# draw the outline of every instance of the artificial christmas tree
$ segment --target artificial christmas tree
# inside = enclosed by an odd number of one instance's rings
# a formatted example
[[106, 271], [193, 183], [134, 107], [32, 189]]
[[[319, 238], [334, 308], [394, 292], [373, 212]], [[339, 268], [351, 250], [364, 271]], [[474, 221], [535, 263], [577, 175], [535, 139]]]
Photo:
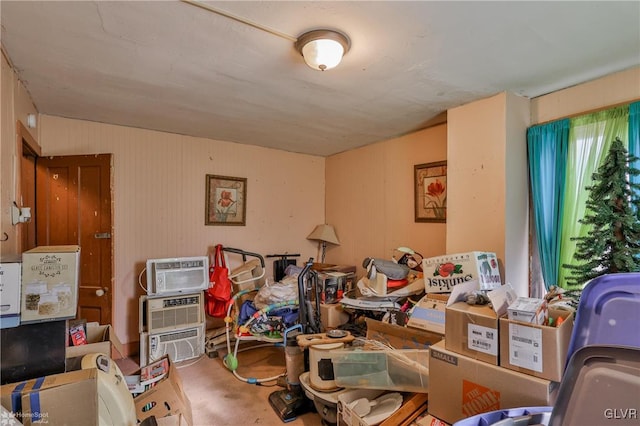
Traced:
[[570, 270], [571, 277], [567, 279], [567, 288], [579, 290], [590, 280], [598, 276], [611, 273], [640, 271], [640, 185], [632, 183], [630, 176], [640, 175], [640, 170], [633, 166], [638, 159], [628, 154], [621, 139], [616, 138], [612, 144], [604, 162], [592, 176], [594, 184], [586, 188], [590, 193], [586, 205], [586, 214], [579, 222], [590, 226], [586, 236], [572, 238], [572, 242], [577, 240], [575, 258], [576, 264], [562, 266]]

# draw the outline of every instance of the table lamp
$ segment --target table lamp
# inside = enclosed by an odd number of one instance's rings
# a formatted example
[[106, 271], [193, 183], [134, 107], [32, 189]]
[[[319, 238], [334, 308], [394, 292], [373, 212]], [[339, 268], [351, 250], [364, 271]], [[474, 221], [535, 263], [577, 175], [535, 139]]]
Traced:
[[319, 251], [321, 247], [321, 263], [324, 263], [325, 259], [325, 255], [327, 243], [335, 244], [336, 245], [341, 245], [337, 237], [333, 226], [326, 224], [321, 224], [316, 226], [314, 230], [306, 238], [310, 240], [314, 240], [319, 242]]

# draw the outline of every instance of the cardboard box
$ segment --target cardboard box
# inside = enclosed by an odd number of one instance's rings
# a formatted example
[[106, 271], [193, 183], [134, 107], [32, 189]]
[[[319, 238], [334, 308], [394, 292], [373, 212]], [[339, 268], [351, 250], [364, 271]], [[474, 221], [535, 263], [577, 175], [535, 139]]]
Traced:
[[375, 340], [397, 349], [425, 349], [445, 338], [442, 334], [435, 333], [427, 331], [385, 323], [370, 318], [366, 318], [367, 331], [366, 335], [367, 339]]
[[435, 417], [426, 411], [414, 421], [414, 426], [451, 426], [450, 424], [443, 421]]
[[40, 246], [23, 253], [22, 260], [22, 282], [21, 323], [48, 321], [54, 319], [67, 319], [76, 317], [78, 298], [78, 291], [80, 256], [80, 247], [76, 245], [67, 245], [65, 246]]
[[324, 263], [313, 263], [312, 269], [321, 272], [336, 272], [351, 273], [356, 274], [356, 266], [352, 265], [343, 265]]
[[87, 369], [47, 376], [23, 382], [4, 385], [0, 389], [2, 406], [11, 411], [25, 425], [31, 425], [37, 422], [50, 424], [89, 425], [100, 424], [100, 409], [98, 389], [98, 369]]
[[403, 426], [411, 424], [427, 407], [428, 393], [412, 393], [404, 396], [403, 402], [402, 406], [389, 417], [380, 423], [380, 426]]
[[506, 314], [508, 306], [518, 297], [509, 283], [486, 293], [492, 305], [470, 305], [463, 301], [471, 292], [479, 290], [477, 281], [469, 281], [455, 287], [448, 300], [445, 315], [445, 330], [447, 349], [499, 366], [499, 335], [498, 318]]
[[[193, 425], [193, 421], [191, 404], [184, 390], [182, 382], [178, 372], [167, 355], [162, 360], [167, 360], [169, 364], [169, 371], [167, 375], [157, 382], [154, 382], [152, 387], [134, 398], [138, 422], [155, 415], [156, 419], [174, 415], [182, 415], [183, 419], [189, 426]], [[133, 375], [140, 375], [139, 371]]]
[[516, 301], [508, 307], [508, 319], [523, 322], [542, 325], [545, 324], [548, 317], [548, 308], [546, 299], [522, 297], [518, 297]]
[[338, 395], [337, 414], [338, 423], [342, 425], [351, 426], [359, 426], [366, 425], [362, 420], [352, 409], [349, 404], [361, 398], [365, 398], [372, 400], [385, 393], [386, 391], [369, 389], [354, 389], [352, 390], [348, 390]]
[[425, 287], [425, 292], [429, 293], [433, 292], [438, 293], [451, 292], [454, 286], [472, 280], [478, 280], [481, 290], [492, 290], [502, 285], [499, 271], [497, 258], [495, 253], [475, 251], [466, 253], [450, 254], [436, 257], [428, 258], [422, 260], [422, 267], [424, 275]]
[[339, 304], [328, 304], [320, 303], [320, 315], [323, 331], [325, 331], [337, 328], [339, 326], [348, 322], [350, 317], [348, 313], [344, 312], [343, 306]]
[[573, 327], [573, 313], [565, 311], [549, 309], [549, 317], [554, 319], [554, 324], [560, 316], [564, 321], [557, 327], [518, 322], [504, 317], [500, 319], [500, 365], [506, 368], [557, 382], [561, 382], [563, 374]]
[[66, 349], [66, 358], [71, 358], [83, 356], [90, 353], [102, 353], [108, 356], [112, 359], [117, 359], [124, 358], [124, 348], [114, 331], [112, 325], [100, 325], [96, 322], [91, 322], [86, 324], [86, 336], [87, 344], [76, 346], [68, 346]]
[[[337, 418], [339, 425], [354, 426], [369, 426], [367, 419], [359, 416], [352, 410], [349, 404], [361, 398], [366, 398], [371, 401], [388, 392], [362, 389], [355, 389], [344, 392], [338, 395], [338, 402], [337, 406], [338, 414]], [[378, 425], [382, 426], [391, 426], [408, 425], [425, 409], [428, 395], [425, 393], [410, 393], [408, 394], [403, 394], [403, 402], [400, 408]]]
[[479, 414], [506, 408], [540, 406], [550, 406], [554, 404], [558, 383], [528, 375], [480, 361], [458, 354], [446, 349], [443, 341], [430, 348], [430, 376], [429, 413], [446, 422], [451, 423]]
[[185, 416], [181, 414], [177, 415], [172, 415], [163, 417], [156, 419], [157, 426], [190, 426]]
[[498, 317], [492, 308], [486, 305], [470, 305], [464, 302], [457, 302], [446, 308], [446, 315], [445, 332], [447, 349], [494, 365], [499, 365], [499, 338]]
[[445, 313], [447, 302], [449, 295], [447, 294], [427, 293], [413, 308], [407, 326], [422, 329], [441, 334], [445, 334]]
[[21, 284], [21, 273], [22, 265], [20, 259], [7, 259], [3, 258], [0, 262], [0, 328], [17, 327], [20, 323], [20, 306]]
[[348, 273], [336, 271], [328, 271], [324, 272], [317, 272], [317, 277], [319, 290], [320, 302], [329, 304], [337, 302], [347, 293], [353, 288], [356, 280], [356, 275], [353, 273]]

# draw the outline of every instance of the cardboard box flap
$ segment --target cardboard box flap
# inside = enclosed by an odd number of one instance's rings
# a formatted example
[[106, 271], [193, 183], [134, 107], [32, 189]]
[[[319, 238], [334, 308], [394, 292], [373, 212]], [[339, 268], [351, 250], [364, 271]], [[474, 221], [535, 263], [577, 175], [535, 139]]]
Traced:
[[99, 325], [97, 322], [87, 323], [87, 337], [88, 343], [110, 342], [119, 354], [123, 357], [125, 357], [124, 349], [123, 345], [118, 338], [112, 326], [110, 325]]
[[122, 359], [126, 357], [123, 345], [118, 338], [111, 325], [101, 325], [96, 322], [91, 322], [86, 324], [86, 335], [87, 345], [69, 346], [66, 349], [66, 358], [73, 358], [96, 352], [105, 354], [113, 358], [111, 350], [115, 350]]
[[[141, 374], [143, 369], [166, 361], [169, 367], [168, 372], [159, 381], [152, 383], [150, 388], [141, 394], [135, 396], [134, 400], [138, 421], [141, 421], [149, 417], [154, 416], [160, 418], [171, 415], [176, 415], [180, 414], [189, 426], [193, 424], [191, 403], [184, 391], [182, 381], [176, 368], [168, 356], [164, 357], [135, 373], [136, 374]], [[143, 382], [150, 383], [149, 379]]]
[[[507, 307], [517, 299], [517, 295], [510, 283], [508, 283], [486, 293], [491, 302], [492, 307], [497, 316], [499, 317], [507, 313]], [[458, 301], [465, 301], [468, 295], [480, 290], [479, 281], [473, 280], [455, 286], [452, 291], [447, 302], [447, 308]]]
[[443, 334], [431, 332], [424, 330], [390, 324], [375, 320], [370, 318], [366, 318], [367, 331], [366, 335], [367, 339], [375, 340], [392, 347], [396, 349], [424, 349], [442, 340]]

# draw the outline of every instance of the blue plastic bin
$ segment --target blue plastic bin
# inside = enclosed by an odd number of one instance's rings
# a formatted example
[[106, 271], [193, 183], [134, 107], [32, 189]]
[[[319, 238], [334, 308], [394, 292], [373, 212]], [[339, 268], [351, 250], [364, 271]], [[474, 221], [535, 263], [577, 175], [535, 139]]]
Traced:
[[521, 418], [521, 424], [526, 425], [530, 423], [525, 422], [527, 416], [536, 417], [536, 424], [547, 424], [553, 409], [550, 405], [546, 407], [528, 407], [498, 410], [466, 418], [455, 423], [453, 426], [485, 426], [494, 425], [499, 422], [508, 419]]

